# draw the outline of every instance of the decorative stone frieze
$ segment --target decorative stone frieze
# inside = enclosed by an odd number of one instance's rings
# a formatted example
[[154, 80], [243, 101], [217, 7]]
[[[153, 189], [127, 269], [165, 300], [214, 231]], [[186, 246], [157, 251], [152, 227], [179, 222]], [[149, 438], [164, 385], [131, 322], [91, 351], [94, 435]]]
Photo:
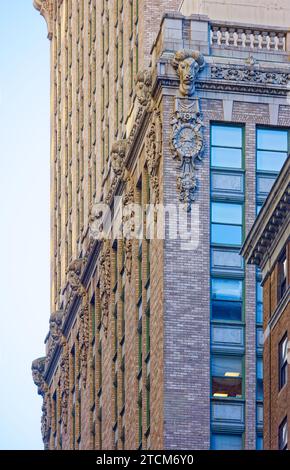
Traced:
[[290, 73], [258, 70], [252, 67], [238, 66], [225, 66], [215, 65], [211, 67], [211, 78], [221, 80], [252, 83], [260, 85], [278, 85], [287, 86], [290, 81]]
[[64, 432], [67, 432], [68, 417], [69, 397], [69, 356], [67, 344], [63, 344], [63, 351], [60, 362], [60, 368], [61, 372], [60, 377], [61, 402], [61, 417], [63, 425]]
[[123, 234], [125, 257], [125, 270], [127, 278], [131, 283], [132, 267], [132, 257], [133, 243], [132, 239], [135, 232], [135, 213], [133, 205], [134, 203], [134, 197], [135, 193], [134, 188], [134, 180], [130, 177], [127, 181], [126, 189], [123, 198], [123, 214], [122, 218], [123, 230]]
[[198, 184], [196, 176], [196, 161], [201, 160], [203, 152], [203, 147], [204, 143], [202, 130], [203, 124], [200, 113], [198, 98], [194, 100], [188, 100], [176, 99], [176, 109], [171, 122], [172, 126], [172, 145], [175, 159], [180, 163], [179, 168], [179, 175], [177, 178], [177, 189], [179, 193], [179, 201], [186, 205], [188, 213], [191, 209], [191, 205], [195, 199], [195, 194]]
[[105, 240], [103, 247], [100, 257], [99, 262], [99, 269], [100, 291], [101, 317], [101, 321], [102, 325], [105, 335], [107, 335], [110, 303], [111, 289], [111, 255], [110, 242]]
[[201, 53], [197, 51], [187, 50], [181, 50], [176, 52], [172, 64], [176, 70], [178, 74], [180, 82], [180, 86], [179, 88], [181, 95], [190, 97], [194, 95], [195, 91], [195, 82], [198, 74], [200, 70], [204, 67], [205, 63], [204, 57]]
[[87, 372], [88, 368], [87, 365], [88, 361], [89, 343], [89, 304], [87, 294], [84, 294], [83, 297], [82, 305], [79, 311], [79, 331], [80, 353], [81, 369], [82, 383], [85, 389], [86, 388], [87, 376]]
[[151, 120], [146, 137], [146, 157], [149, 176], [150, 182], [150, 189], [152, 196], [151, 195], [153, 204], [159, 204], [160, 193], [159, 182], [159, 178], [158, 174], [159, 166], [162, 154], [162, 126], [161, 115], [160, 110], [154, 109], [151, 118]]

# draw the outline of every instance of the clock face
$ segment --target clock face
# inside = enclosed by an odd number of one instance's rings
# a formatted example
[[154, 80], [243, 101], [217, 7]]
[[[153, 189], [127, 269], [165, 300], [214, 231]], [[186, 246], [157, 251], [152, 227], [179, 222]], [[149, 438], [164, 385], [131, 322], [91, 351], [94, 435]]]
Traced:
[[184, 127], [182, 128], [181, 128], [177, 136], [176, 137], [176, 147], [177, 149], [183, 156], [188, 157], [192, 156], [195, 152], [195, 135], [193, 129], [190, 127]]

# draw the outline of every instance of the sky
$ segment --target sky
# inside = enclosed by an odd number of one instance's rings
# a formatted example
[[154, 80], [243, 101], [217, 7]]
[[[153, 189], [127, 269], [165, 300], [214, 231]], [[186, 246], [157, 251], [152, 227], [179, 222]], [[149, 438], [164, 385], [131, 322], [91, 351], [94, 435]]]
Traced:
[[0, 0], [0, 217], [0, 247], [2, 247], [0, 277], [1, 302], [0, 307], [0, 449], [43, 449], [40, 429], [41, 407], [42, 399], [38, 395], [31, 377], [31, 363], [33, 359], [44, 356], [44, 339], [48, 330], [49, 306], [49, 136], [50, 103], [49, 94], [49, 43], [45, 21], [33, 7], [33, 0]]

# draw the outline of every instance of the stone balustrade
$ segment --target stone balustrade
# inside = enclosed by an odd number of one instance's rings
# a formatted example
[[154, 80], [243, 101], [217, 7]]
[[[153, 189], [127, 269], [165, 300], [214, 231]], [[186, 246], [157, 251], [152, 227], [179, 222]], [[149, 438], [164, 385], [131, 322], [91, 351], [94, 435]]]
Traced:
[[210, 24], [210, 38], [211, 46], [244, 48], [258, 50], [279, 51], [284, 52], [286, 51], [287, 37], [287, 31], [280, 28], [271, 28], [267, 29], [254, 26], [244, 26], [236, 24], [236, 25], [212, 21]]

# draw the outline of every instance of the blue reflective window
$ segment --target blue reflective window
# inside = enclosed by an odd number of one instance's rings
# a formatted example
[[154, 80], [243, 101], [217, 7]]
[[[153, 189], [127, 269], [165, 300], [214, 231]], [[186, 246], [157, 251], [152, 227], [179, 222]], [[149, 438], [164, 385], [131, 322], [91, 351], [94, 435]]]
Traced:
[[257, 154], [257, 169], [262, 171], [279, 172], [281, 169], [287, 157], [287, 153], [276, 152], [258, 151]]
[[212, 449], [215, 450], [242, 450], [243, 448], [243, 442], [242, 435], [220, 434], [212, 434]]
[[276, 173], [280, 171], [287, 157], [288, 153], [288, 131], [279, 129], [257, 129], [257, 171], [267, 171]]
[[211, 242], [216, 244], [235, 245], [240, 245], [242, 242], [242, 230], [243, 208], [241, 204], [228, 203], [212, 202], [212, 219]]
[[227, 147], [240, 148], [242, 147], [243, 139], [243, 131], [242, 127], [226, 125], [227, 126], [219, 125], [212, 125], [212, 145], [215, 146]]
[[216, 320], [231, 321], [242, 321], [242, 305], [243, 287], [243, 283], [241, 280], [223, 279], [214, 278], [212, 281], [212, 302], [211, 306], [212, 310], [212, 319]]
[[230, 168], [235, 168], [237, 169], [242, 168], [243, 162], [243, 153], [242, 149], [243, 145], [243, 127], [232, 126], [212, 125], [211, 144], [211, 165], [215, 167]]
[[258, 149], [263, 150], [270, 150], [286, 152], [288, 151], [288, 131], [286, 130], [262, 128], [264, 129], [258, 129], [257, 134], [257, 145]]
[[220, 300], [242, 300], [243, 288], [243, 282], [240, 280], [232, 279], [214, 278], [212, 281], [212, 298]]
[[238, 204], [227, 203], [213, 202], [212, 205], [212, 221], [217, 223], [234, 224], [238, 225], [242, 223], [242, 205]]
[[257, 399], [259, 400], [263, 400], [263, 363], [262, 358], [258, 358], [256, 363], [257, 381]]
[[212, 159], [211, 163], [213, 167], [231, 168], [240, 169], [242, 166], [242, 149], [235, 149], [216, 147], [212, 147]]
[[257, 436], [256, 445], [256, 449], [259, 450], [263, 450], [263, 437], [261, 436]]
[[236, 357], [230, 357], [214, 356], [212, 360], [212, 396], [216, 398], [242, 398], [242, 358]]
[[264, 323], [263, 322], [263, 290], [261, 285], [259, 281], [258, 280], [256, 287], [256, 322], [260, 324]]

